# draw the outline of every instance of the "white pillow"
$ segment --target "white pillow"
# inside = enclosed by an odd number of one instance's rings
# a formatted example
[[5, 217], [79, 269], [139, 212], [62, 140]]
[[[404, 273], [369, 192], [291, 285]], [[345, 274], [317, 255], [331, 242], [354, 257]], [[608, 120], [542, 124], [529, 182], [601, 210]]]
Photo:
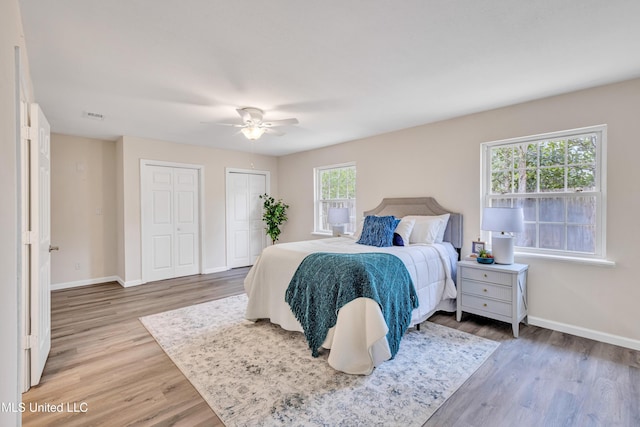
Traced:
[[402, 219], [411, 219], [415, 220], [415, 224], [411, 233], [409, 242], [413, 244], [418, 243], [425, 243], [430, 244], [442, 242], [450, 214], [445, 214], [437, 216], [406, 216]]
[[357, 226], [355, 231], [351, 237], [356, 241], [360, 239], [363, 229], [364, 223], [364, 219], [358, 222]]
[[410, 241], [410, 236], [415, 224], [415, 220], [413, 219], [402, 218], [394, 231], [394, 233], [399, 235], [403, 242], [405, 246], [409, 245]]
[[424, 216], [412, 216], [407, 219], [412, 219], [415, 221], [413, 229], [411, 233], [409, 241], [411, 244], [422, 243], [426, 243], [430, 244], [435, 243], [440, 226], [440, 219], [434, 217]]
[[450, 216], [450, 214], [445, 214], [437, 216], [442, 219], [442, 222], [439, 229], [437, 238], [436, 239], [436, 243], [442, 243], [444, 238], [444, 234], [446, 230]]

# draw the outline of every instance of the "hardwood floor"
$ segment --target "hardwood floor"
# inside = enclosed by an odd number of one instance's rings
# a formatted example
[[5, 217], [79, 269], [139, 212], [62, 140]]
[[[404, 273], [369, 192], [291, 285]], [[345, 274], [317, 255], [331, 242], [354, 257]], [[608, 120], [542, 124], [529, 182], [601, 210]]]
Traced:
[[[23, 426], [113, 426], [138, 425], [219, 426], [223, 424], [140, 323], [138, 317], [243, 293], [243, 280], [248, 269], [236, 269], [227, 272], [162, 281], [131, 288], [112, 283], [52, 292], [52, 350], [40, 384], [24, 394]], [[510, 325], [467, 314], [459, 324], [454, 315], [436, 313], [430, 321], [501, 342], [501, 346], [491, 357], [427, 422], [428, 426], [640, 426], [640, 352], [531, 326], [521, 325], [520, 338], [513, 339]], [[30, 411], [35, 405], [61, 405], [76, 412]]]
[[461, 324], [455, 320], [455, 314], [438, 313], [428, 320], [502, 343], [492, 356], [432, 417], [425, 425], [430, 426], [611, 426], [640, 426], [640, 352], [533, 326], [521, 326], [519, 338], [513, 339], [511, 325], [468, 314], [464, 315]]
[[[23, 395], [23, 402], [27, 410], [23, 413], [23, 426], [114, 426], [139, 425], [222, 426], [218, 418], [138, 320], [139, 317], [239, 294], [244, 292], [243, 281], [248, 269], [235, 269], [228, 272], [161, 281], [130, 288], [123, 288], [116, 282], [52, 292], [52, 349], [40, 384]], [[30, 412], [30, 405], [47, 404], [70, 404], [86, 411], [74, 413]]]

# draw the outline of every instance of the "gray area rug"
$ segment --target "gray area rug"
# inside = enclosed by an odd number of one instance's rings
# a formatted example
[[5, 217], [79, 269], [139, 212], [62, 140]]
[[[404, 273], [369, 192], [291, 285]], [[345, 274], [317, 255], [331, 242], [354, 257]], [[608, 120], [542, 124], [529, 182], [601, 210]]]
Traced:
[[376, 426], [421, 426], [481, 365], [498, 348], [498, 343], [428, 322], [422, 323], [420, 332], [411, 328], [403, 338], [396, 358], [381, 365], [369, 376], [353, 376], [336, 371], [327, 364], [327, 352], [313, 359], [302, 333], [286, 331], [266, 321], [253, 323], [244, 319], [247, 296], [241, 295], [140, 318], [143, 324], [216, 413], [226, 426]]

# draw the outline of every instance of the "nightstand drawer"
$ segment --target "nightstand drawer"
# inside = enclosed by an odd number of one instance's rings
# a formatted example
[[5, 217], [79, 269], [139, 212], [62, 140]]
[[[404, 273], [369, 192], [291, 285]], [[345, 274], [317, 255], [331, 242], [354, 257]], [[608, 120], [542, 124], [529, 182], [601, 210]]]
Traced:
[[511, 285], [511, 280], [512, 276], [510, 273], [506, 273], [497, 271], [492, 271], [488, 269], [462, 268], [462, 277], [466, 279], [476, 280], [477, 281], [489, 282], [498, 284]]
[[480, 282], [466, 280], [462, 280], [460, 287], [461, 292], [464, 293], [477, 295], [483, 297], [487, 297], [502, 300], [510, 303], [512, 299], [512, 288], [509, 286], [503, 286]]
[[463, 310], [466, 307], [472, 309], [485, 311], [505, 316], [511, 316], [511, 304], [484, 298], [462, 293], [461, 298], [461, 302]]

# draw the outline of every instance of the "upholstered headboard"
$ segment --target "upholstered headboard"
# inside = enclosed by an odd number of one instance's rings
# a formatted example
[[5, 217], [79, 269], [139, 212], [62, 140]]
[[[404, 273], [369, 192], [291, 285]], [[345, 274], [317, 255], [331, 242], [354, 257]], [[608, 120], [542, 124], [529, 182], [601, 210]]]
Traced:
[[376, 208], [364, 212], [364, 216], [371, 215], [393, 215], [399, 218], [408, 215], [439, 215], [449, 213], [450, 217], [444, 236], [444, 241], [450, 242], [459, 252], [463, 245], [462, 230], [462, 214], [452, 212], [444, 208], [432, 197], [418, 197], [416, 198], [384, 198]]

